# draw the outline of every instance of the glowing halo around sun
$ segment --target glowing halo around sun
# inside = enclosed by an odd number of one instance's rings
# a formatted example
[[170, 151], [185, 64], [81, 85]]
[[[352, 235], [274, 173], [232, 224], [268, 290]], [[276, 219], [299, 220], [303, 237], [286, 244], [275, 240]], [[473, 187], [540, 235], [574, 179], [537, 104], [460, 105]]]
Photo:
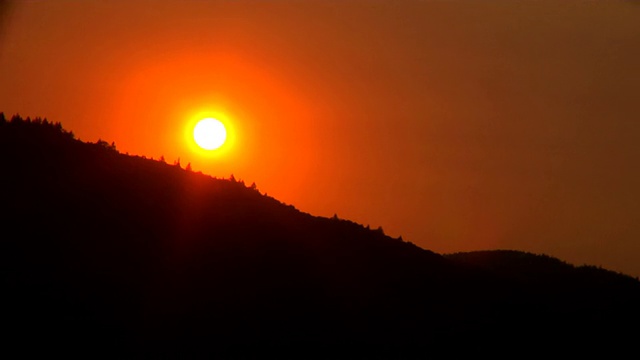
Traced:
[[214, 118], [205, 118], [199, 121], [198, 121], [193, 130], [193, 137], [196, 144], [205, 150], [215, 150], [221, 147], [225, 142], [227, 138], [227, 130], [222, 122]]
[[236, 160], [238, 155], [237, 151], [237, 137], [238, 129], [235, 118], [230, 116], [227, 111], [203, 109], [205, 110], [193, 111], [187, 117], [184, 125], [181, 140], [181, 144], [193, 155], [197, 157], [190, 160], [197, 163], [201, 160], [211, 160], [227, 162]]

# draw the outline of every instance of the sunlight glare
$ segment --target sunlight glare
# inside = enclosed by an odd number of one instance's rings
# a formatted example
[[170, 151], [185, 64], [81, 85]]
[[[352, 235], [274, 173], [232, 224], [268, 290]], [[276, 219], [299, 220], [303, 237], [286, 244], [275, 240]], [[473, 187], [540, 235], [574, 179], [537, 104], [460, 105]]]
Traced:
[[199, 121], [195, 126], [193, 132], [193, 136], [196, 143], [202, 148], [206, 150], [213, 150], [217, 149], [223, 145], [227, 136], [227, 132], [223, 123], [216, 119], [212, 118], [206, 118]]

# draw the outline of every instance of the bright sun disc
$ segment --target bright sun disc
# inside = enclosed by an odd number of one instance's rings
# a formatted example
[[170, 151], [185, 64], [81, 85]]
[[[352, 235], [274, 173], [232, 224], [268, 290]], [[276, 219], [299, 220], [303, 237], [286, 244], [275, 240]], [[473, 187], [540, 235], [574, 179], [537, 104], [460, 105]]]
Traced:
[[227, 137], [227, 132], [223, 123], [216, 119], [212, 118], [206, 118], [201, 120], [195, 125], [193, 133], [194, 139], [197, 145], [206, 150], [215, 150], [223, 145]]

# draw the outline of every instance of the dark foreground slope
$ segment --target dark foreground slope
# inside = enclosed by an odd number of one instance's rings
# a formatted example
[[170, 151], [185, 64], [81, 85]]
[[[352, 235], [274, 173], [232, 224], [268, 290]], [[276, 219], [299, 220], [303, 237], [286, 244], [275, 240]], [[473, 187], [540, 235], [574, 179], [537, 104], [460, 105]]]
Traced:
[[380, 355], [397, 358], [418, 354], [432, 354], [440, 348], [455, 354], [462, 350], [499, 349], [519, 344], [524, 349], [623, 347], [638, 339], [640, 283], [631, 277], [591, 267], [576, 268], [555, 259], [517, 252], [489, 252], [442, 256], [348, 221], [310, 216], [235, 181], [215, 179], [162, 162], [121, 154], [103, 141], [95, 144], [79, 142], [57, 124], [18, 120], [5, 121], [0, 116], [0, 196], [1, 202], [0, 267], [2, 348], [33, 352], [136, 357], [209, 357], [217, 355], [263, 355], [277, 353], [304, 358], [327, 354], [329, 358]]

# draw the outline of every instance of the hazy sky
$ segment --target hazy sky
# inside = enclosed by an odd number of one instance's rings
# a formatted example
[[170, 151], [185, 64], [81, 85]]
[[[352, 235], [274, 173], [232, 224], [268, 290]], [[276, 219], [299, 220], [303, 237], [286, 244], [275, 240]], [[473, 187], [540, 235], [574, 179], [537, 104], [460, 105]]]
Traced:
[[[314, 215], [341, 217], [374, 227], [439, 253], [489, 249], [512, 249], [548, 254], [577, 265], [592, 264], [640, 277], [640, 3], [632, 1], [395, 0], [341, 1], [292, 0], [164, 1], [55, 1], [13, 1], [0, 7], [0, 112], [57, 120], [84, 141], [115, 141], [118, 151], [192, 164], [193, 168], [218, 177], [234, 176], [283, 201]], [[223, 117], [232, 125], [235, 141], [226, 153], [213, 157], [194, 151], [184, 135], [188, 123], [204, 113]]]

